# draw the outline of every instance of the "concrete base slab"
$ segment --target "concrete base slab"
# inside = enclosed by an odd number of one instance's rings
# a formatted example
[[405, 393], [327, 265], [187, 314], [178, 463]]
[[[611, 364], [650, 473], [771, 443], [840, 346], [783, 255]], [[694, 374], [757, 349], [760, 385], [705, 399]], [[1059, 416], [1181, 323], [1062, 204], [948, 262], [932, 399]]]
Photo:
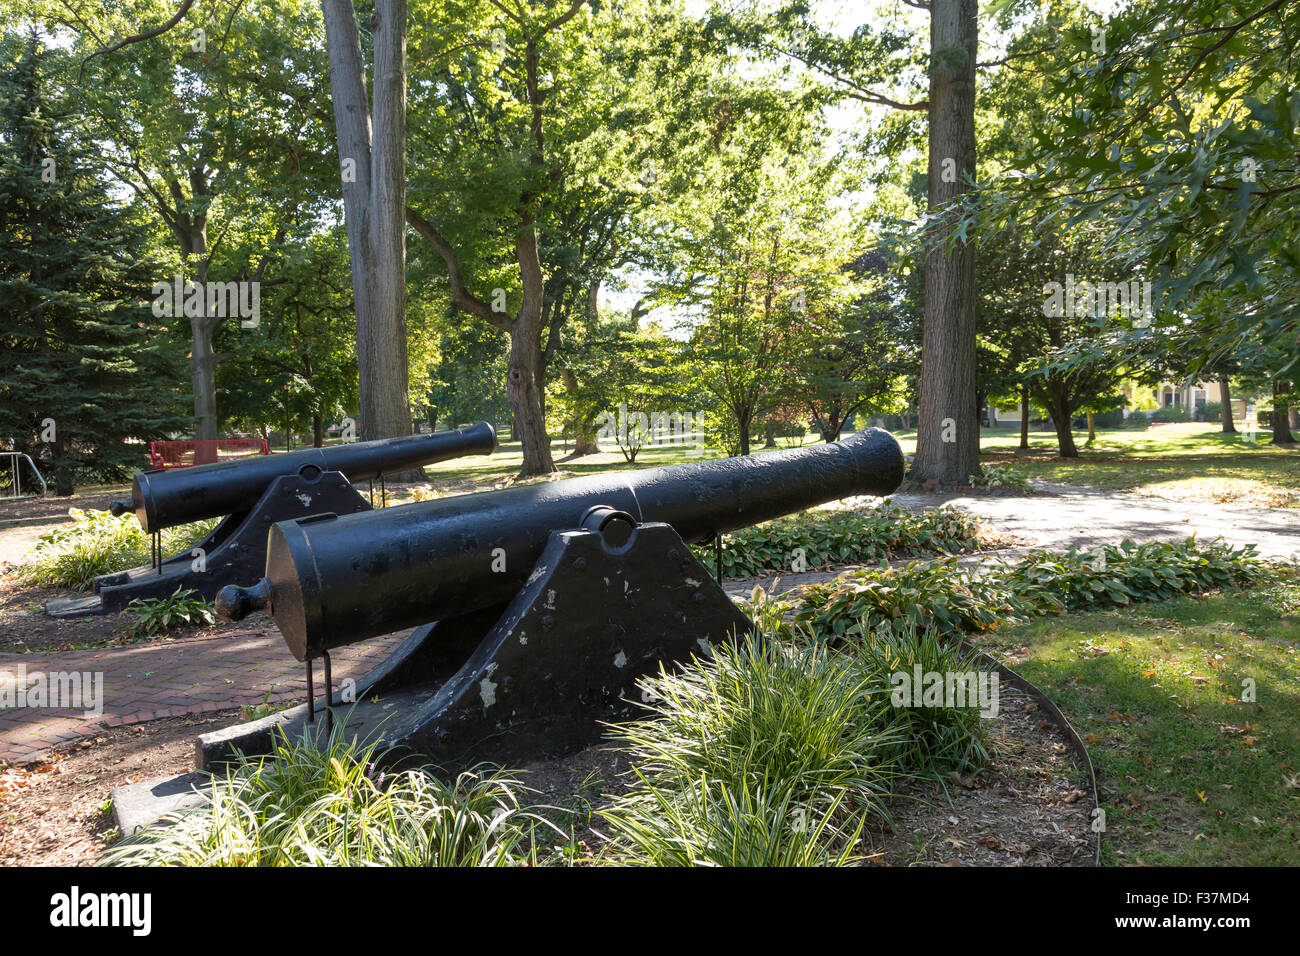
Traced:
[[208, 778], [206, 774], [193, 772], [139, 782], [114, 789], [111, 794], [113, 817], [122, 835], [127, 836], [154, 823], [166, 814], [192, 808], [200, 804], [203, 799], [201, 790]]

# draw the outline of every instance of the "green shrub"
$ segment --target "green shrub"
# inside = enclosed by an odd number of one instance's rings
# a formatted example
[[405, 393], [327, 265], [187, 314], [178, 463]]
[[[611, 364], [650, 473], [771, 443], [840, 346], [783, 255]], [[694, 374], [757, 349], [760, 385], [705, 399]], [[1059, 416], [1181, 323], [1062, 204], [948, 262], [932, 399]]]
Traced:
[[[1115, 408], [1106, 411], [1094, 414], [1093, 419], [1094, 427], [1100, 429], [1114, 429], [1123, 427], [1126, 422], [1123, 408]], [[1086, 428], [1086, 416], [1084, 426]]]
[[1205, 544], [1190, 538], [1182, 542], [1123, 543], [1084, 550], [1072, 549], [1063, 554], [1035, 549], [1016, 562], [973, 575], [958, 569], [955, 557], [943, 561], [853, 570], [829, 581], [801, 588], [783, 603], [795, 626], [831, 643], [877, 635], [935, 634], [946, 639], [998, 627], [1001, 622], [1042, 614], [1160, 600], [1176, 595], [1248, 584], [1274, 572], [1275, 565], [1260, 558], [1253, 545], [1237, 549], [1219, 540]]
[[[725, 578], [755, 577], [770, 571], [798, 571], [891, 559], [899, 554], [968, 552], [979, 549], [979, 519], [947, 506], [920, 512], [910, 512], [885, 499], [877, 508], [861, 511], [811, 510], [723, 535], [722, 567]], [[695, 549], [698, 557], [711, 571], [715, 567], [712, 544]]]
[[991, 488], [1008, 488], [1024, 494], [1034, 494], [1036, 489], [1031, 483], [1027, 473], [1008, 465], [990, 465], [983, 468], [983, 474], [971, 476], [969, 480], [972, 486]]
[[531, 862], [534, 856], [511, 778], [494, 773], [464, 772], [449, 784], [422, 770], [375, 773], [375, 749], [342, 742], [341, 727], [322, 751], [306, 738], [290, 743], [282, 738], [272, 758], [243, 762], [224, 777], [214, 779], [200, 806], [173, 816], [122, 841], [100, 858], [101, 865], [156, 866], [361, 866], [497, 866]]
[[999, 584], [1044, 611], [1087, 609], [1161, 600], [1181, 594], [1249, 584], [1270, 572], [1271, 565], [1259, 557], [1253, 544], [1237, 549], [1219, 540], [1202, 544], [1193, 537], [1181, 542], [1151, 542], [1138, 545], [1130, 541], [1083, 550], [1073, 548], [1061, 555], [1037, 549], [996, 575]]
[[[950, 771], [966, 772], [977, 770], [989, 764], [992, 749], [984, 729], [980, 712], [971, 700], [968, 706], [894, 706], [895, 725], [907, 743], [900, 757], [900, 769], [910, 773], [938, 776]], [[889, 626], [867, 631], [851, 643], [851, 652], [875, 683], [891, 686], [895, 675], [902, 674], [910, 679], [918, 667], [921, 674], [964, 675], [982, 669], [977, 656], [932, 627], [921, 630], [910, 624], [902, 628]]]
[[794, 622], [822, 639], [834, 642], [881, 632], [902, 635], [934, 632], [945, 638], [958, 638], [966, 632], [992, 629], [1003, 619], [1032, 615], [1035, 610], [993, 579], [970, 575], [958, 569], [955, 557], [940, 561], [925, 563], [914, 562], [898, 568], [865, 568], [847, 572], [832, 580], [802, 588], [795, 599]]
[[1150, 417], [1150, 421], [1163, 423], [1186, 422], [1190, 421], [1190, 415], [1185, 407], [1173, 405], [1159, 407]]
[[175, 628], [200, 624], [209, 625], [214, 624], [216, 619], [214, 605], [201, 597], [193, 589], [178, 589], [170, 596], [162, 599], [132, 600], [126, 610], [138, 612], [136, 619], [123, 627], [123, 635], [129, 639], [153, 636]]
[[904, 739], [890, 727], [892, 709], [882, 687], [848, 657], [815, 645], [803, 646], [749, 636], [732, 645], [717, 645], [711, 658], [695, 661], [677, 674], [644, 679], [640, 686], [652, 718], [614, 728], [612, 736], [630, 752], [639, 785], [602, 813], [615, 834], [614, 859], [665, 865], [810, 865], [844, 861], [868, 818], [883, 818]]
[[[74, 521], [56, 527], [40, 538], [19, 569], [19, 577], [28, 583], [46, 587], [61, 587], [86, 591], [96, 577], [148, 564], [151, 558], [150, 537], [143, 531], [134, 515], [115, 517], [106, 511], [86, 511], [69, 509]], [[215, 527], [217, 519], [167, 529], [162, 534], [164, 554], [178, 553], [199, 540]]]

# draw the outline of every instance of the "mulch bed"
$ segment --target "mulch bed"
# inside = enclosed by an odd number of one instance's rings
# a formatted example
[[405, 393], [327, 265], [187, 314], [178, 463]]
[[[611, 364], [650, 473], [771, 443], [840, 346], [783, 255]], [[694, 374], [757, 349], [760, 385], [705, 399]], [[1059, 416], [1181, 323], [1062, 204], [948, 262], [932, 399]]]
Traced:
[[[893, 828], [867, 832], [863, 847], [868, 863], [885, 866], [1090, 866], [1094, 854], [1085, 775], [1063, 735], [1040, 715], [1032, 699], [1011, 687], [1002, 687], [999, 716], [991, 721], [991, 735], [999, 754], [990, 768], [970, 778], [956, 776], [943, 787], [911, 788], [892, 803]], [[192, 769], [194, 736], [242, 721], [235, 712], [205, 717], [172, 718], [101, 732], [58, 753], [48, 762], [0, 769], [0, 865], [88, 865], [107, 845], [112, 819], [101, 811], [110, 792], [117, 786]], [[522, 802], [577, 811], [580, 816], [605, 804], [609, 794], [625, 791], [632, 783], [627, 755], [608, 745], [597, 745], [566, 758], [530, 766], [518, 779], [529, 790]], [[608, 838], [598, 818], [575, 834], [588, 853], [596, 853]]]
[[238, 711], [224, 714], [165, 719], [103, 731], [55, 753], [48, 762], [7, 767], [0, 761], [0, 866], [88, 865], [106, 846], [105, 838], [113, 834], [112, 815], [101, 812], [109, 795], [117, 786], [192, 770], [195, 736], [243, 721]]

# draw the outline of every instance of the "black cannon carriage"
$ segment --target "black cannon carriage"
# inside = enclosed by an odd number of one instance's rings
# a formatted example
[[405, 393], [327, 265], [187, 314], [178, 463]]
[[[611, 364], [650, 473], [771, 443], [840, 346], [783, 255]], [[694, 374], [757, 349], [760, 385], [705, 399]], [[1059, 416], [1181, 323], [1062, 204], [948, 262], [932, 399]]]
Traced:
[[[336, 708], [347, 708], [347, 732], [378, 743], [395, 760], [406, 754], [432, 757], [444, 766], [532, 760], [570, 752], [595, 740], [601, 722], [629, 716], [635, 681], [665, 662], [681, 661], [753, 627], [688, 547], [726, 532], [848, 496], [890, 494], [901, 482], [905, 466], [899, 445], [887, 432], [872, 428], [840, 442], [737, 458], [569, 479], [444, 499], [388, 512], [316, 516], [278, 523], [270, 532], [265, 578], [247, 587], [227, 586], [217, 597], [218, 613], [230, 620], [269, 606], [292, 654], [307, 663], [308, 705], [198, 738], [199, 769], [270, 749], [273, 731], [324, 733]], [[341, 696], [330, 685], [330, 649], [419, 625], [383, 664]], [[317, 719], [312, 684], [312, 661], [325, 663], [325, 719]]]
[[[50, 601], [46, 613], [58, 618], [122, 611], [132, 600], [165, 597], [180, 589], [192, 589], [211, 600], [224, 585], [257, 576], [265, 565], [268, 530], [278, 522], [320, 513], [343, 515], [372, 510], [369, 502], [351, 486], [416, 467], [474, 454], [491, 454], [496, 448], [495, 430], [486, 422], [452, 431], [345, 444], [207, 464], [186, 469], [147, 471], [134, 476], [131, 498], [113, 503], [110, 509], [115, 516], [134, 512], [143, 529], [155, 537], [155, 556], [151, 565], [95, 578], [91, 595]], [[184, 552], [164, 559], [158, 535], [163, 529], [215, 517], [224, 518], [210, 533]]]

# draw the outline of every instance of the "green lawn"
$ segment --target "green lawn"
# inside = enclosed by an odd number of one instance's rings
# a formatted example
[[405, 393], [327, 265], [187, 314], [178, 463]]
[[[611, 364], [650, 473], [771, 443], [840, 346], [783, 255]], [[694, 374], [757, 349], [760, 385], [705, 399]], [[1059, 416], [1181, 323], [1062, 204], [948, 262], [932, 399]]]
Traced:
[[[982, 641], [1042, 689], [1063, 709], [1087, 743], [1097, 771], [1106, 824], [1103, 860], [1110, 865], [1300, 865], [1300, 581], [1292, 578], [1256, 590], [1180, 599], [1118, 611], [1069, 614], [984, 635]], [[1254, 702], [1249, 701], [1246, 680], [1254, 680]]]
[[[558, 439], [552, 439], [552, 455], [563, 476], [582, 475], [600, 472], [646, 468], [708, 460], [722, 456], [716, 449], [704, 448], [697, 444], [676, 444], [645, 448], [638, 454], [635, 463], [627, 463], [612, 442], [602, 443], [602, 455], [565, 460], [573, 445]], [[489, 457], [475, 456], [453, 460], [426, 467], [426, 475], [435, 485], [445, 483], [480, 482], [489, 485], [516, 475], [523, 462], [520, 443], [506, 440], [503, 432], [497, 451]], [[760, 442], [751, 449], [754, 453], [776, 450], [787, 445], [779, 444], [778, 449], [763, 449]], [[814, 434], [805, 438], [805, 444], [815, 444], [818, 440]]]
[[[1223, 435], [1215, 423], [1170, 424], [1147, 430], [1101, 430], [1093, 448], [1083, 448], [1084, 434], [1075, 435], [1081, 449], [1078, 460], [1058, 459], [1054, 432], [1031, 431], [1029, 452], [1018, 452], [1018, 430], [983, 430], [981, 442], [985, 464], [1009, 464], [1032, 477], [1047, 481], [1129, 491], [1188, 501], [1247, 504], [1268, 507], [1300, 507], [1300, 449], [1269, 446], [1267, 430], [1252, 444], [1239, 435]], [[612, 443], [602, 445], [606, 454], [565, 461], [572, 445], [555, 438], [551, 447], [558, 467], [565, 476], [683, 463], [719, 457], [717, 450], [679, 444], [644, 448], [633, 465], [626, 462]], [[430, 483], [458, 490], [485, 490], [515, 475], [522, 463], [520, 443], [503, 440], [494, 455], [461, 458], [425, 468]], [[915, 432], [895, 433], [906, 455], [915, 450]], [[116, 491], [125, 486], [104, 486], [81, 489], [82, 493]], [[810, 433], [804, 443], [813, 445], [820, 440]], [[770, 450], [754, 446], [756, 454]]]
[[[1241, 434], [1224, 435], [1215, 423], [1179, 423], [1142, 430], [1099, 430], [1093, 448], [1083, 448], [1086, 432], [1075, 434], [1081, 457], [1071, 460], [1058, 458], [1054, 431], [1031, 431], [1029, 453], [1018, 452], [1019, 430], [983, 430], [981, 443], [984, 464], [1009, 464], [1033, 478], [1059, 483], [1087, 485], [1104, 489], [1131, 491], [1172, 499], [1213, 503], [1236, 503], [1269, 507], [1300, 507], [1300, 449], [1268, 445], [1269, 431], [1262, 432], [1254, 443], [1245, 441]], [[897, 434], [906, 454], [915, 450], [915, 433]]]

